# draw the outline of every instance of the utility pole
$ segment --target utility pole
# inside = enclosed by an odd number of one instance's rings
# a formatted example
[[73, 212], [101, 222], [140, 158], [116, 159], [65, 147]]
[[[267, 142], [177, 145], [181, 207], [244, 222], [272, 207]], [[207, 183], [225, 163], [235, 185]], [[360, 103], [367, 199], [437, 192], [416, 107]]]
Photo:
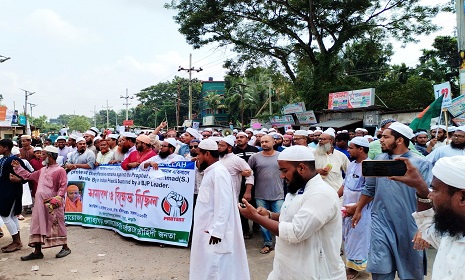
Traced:
[[107, 123], [106, 128], [110, 127], [109, 126], [109, 109], [113, 108], [112, 107], [108, 105], [108, 98], [106, 104], [107, 104], [106, 107], [102, 106], [104, 109], [105, 107], [107, 112], [107, 116], [106, 125]]
[[192, 81], [192, 71], [194, 71], [199, 72], [204, 70], [201, 67], [197, 69], [196, 70], [193, 66], [192, 68], [192, 54], [190, 54], [189, 57], [189, 68], [187, 69], [180, 66], [179, 67], [178, 71], [187, 71], [189, 74], [189, 105], [188, 116], [189, 120], [192, 120], [192, 84], [191, 79]]
[[93, 113], [94, 127], [98, 126], [96, 124], [97, 113], [96, 109], [96, 105], [94, 105], [94, 109], [93, 111], [89, 111]]
[[31, 112], [30, 113], [32, 119], [32, 108], [37, 106], [37, 104], [27, 103], [31, 106], [30, 107]]
[[271, 100], [272, 94], [272, 88], [271, 79], [269, 82], [269, 112], [271, 116], [272, 114], [272, 98]]
[[179, 127], [179, 123], [180, 109], [180, 98], [181, 88], [181, 84], [178, 80], [177, 100], [176, 109], [176, 126]]
[[133, 96], [129, 96], [128, 94], [128, 90], [126, 87], [126, 96], [122, 96], [121, 94], [120, 98], [126, 99], [126, 102], [122, 104], [126, 106], [126, 120], [128, 120], [128, 105], [132, 104], [128, 102], [129, 99], [133, 99], [134, 98]]
[[464, 4], [464, 0], [456, 0], [456, 8], [457, 30], [457, 36], [458, 48], [460, 56], [459, 75], [459, 87], [461, 95], [465, 94], [465, 64], [464, 66], [465, 58], [465, 17]]
[[20, 90], [24, 91], [25, 95], [25, 100], [24, 111], [24, 115], [26, 119], [26, 125], [27, 123], [27, 109], [28, 101], [28, 97], [34, 94], [35, 94], [35, 92], [31, 92], [23, 89]]

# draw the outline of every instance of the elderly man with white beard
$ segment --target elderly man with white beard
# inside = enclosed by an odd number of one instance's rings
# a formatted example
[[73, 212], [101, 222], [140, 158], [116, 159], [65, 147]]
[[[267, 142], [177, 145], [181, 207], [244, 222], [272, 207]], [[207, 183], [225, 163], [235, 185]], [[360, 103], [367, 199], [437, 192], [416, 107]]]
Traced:
[[337, 192], [343, 183], [342, 171], [347, 172], [347, 168], [349, 164], [349, 160], [345, 154], [337, 150], [335, 150], [334, 145], [335, 135], [333, 130], [328, 129], [322, 133], [319, 137], [319, 143], [314, 153], [315, 157], [315, 165], [317, 173], [319, 173], [325, 182], [329, 184]]

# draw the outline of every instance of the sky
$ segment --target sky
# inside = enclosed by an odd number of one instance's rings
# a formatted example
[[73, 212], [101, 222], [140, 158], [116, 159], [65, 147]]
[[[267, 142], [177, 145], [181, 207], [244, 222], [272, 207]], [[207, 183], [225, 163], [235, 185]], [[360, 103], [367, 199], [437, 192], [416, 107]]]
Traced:
[[[188, 79], [188, 73], [184, 71], [178, 72], [179, 66], [189, 68], [189, 54], [192, 53], [192, 67], [204, 69], [200, 73], [193, 72], [192, 77], [205, 80], [212, 76], [216, 80], [222, 80], [226, 71], [222, 68], [223, 60], [235, 57], [233, 52], [213, 45], [194, 50], [177, 30], [179, 26], [173, 21], [174, 11], [165, 9], [163, 5], [168, 0], [67, 0], [26, 0], [16, 1], [0, 0], [0, 55], [12, 58], [0, 64], [0, 93], [3, 97], [2, 104], [20, 111], [24, 111], [25, 95], [23, 89], [35, 94], [28, 96], [28, 103], [33, 103], [32, 113], [35, 117], [45, 115], [50, 118], [55, 118], [62, 114], [74, 114], [92, 117], [94, 111], [105, 110], [107, 105], [117, 111], [124, 109], [126, 88], [131, 96], [143, 89], [161, 82], [170, 81], [177, 75]], [[421, 44], [411, 44], [402, 49], [400, 44], [394, 43], [395, 52], [390, 63], [398, 64], [403, 62], [413, 67], [418, 61], [422, 48], [430, 48], [434, 38], [438, 35], [454, 35], [455, 16], [448, 15], [439, 15], [433, 22], [443, 27], [441, 31], [429, 36], [419, 37]], [[130, 107], [137, 105], [137, 101], [132, 98]], [[433, 0], [424, 0], [425, 4], [437, 2]], [[27, 110], [30, 115], [31, 108], [29, 104]]]

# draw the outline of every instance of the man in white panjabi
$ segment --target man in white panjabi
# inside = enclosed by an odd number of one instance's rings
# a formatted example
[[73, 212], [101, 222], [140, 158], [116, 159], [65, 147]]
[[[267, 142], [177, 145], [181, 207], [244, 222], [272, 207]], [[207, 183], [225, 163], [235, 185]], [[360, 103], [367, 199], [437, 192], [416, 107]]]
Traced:
[[342, 218], [337, 193], [323, 181], [320, 175], [316, 172], [314, 155], [306, 146], [295, 145], [287, 148], [281, 152], [278, 158], [279, 169], [281, 173], [281, 178], [285, 179], [288, 185], [288, 191], [280, 213], [273, 213], [262, 207], [254, 208], [244, 199], [245, 208], [239, 206], [240, 212], [244, 217], [258, 223], [276, 235], [275, 257], [273, 263], [273, 269], [267, 280], [276, 280], [280, 279], [293, 280], [318, 279], [346, 280], [346, 276], [344, 264], [340, 255], [340, 249], [342, 241]]
[[247, 257], [242, 232], [241, 225], [230, 174], [224, 166], [219, 161], [218, 145], [214, 140], [206, 139], [200, 142], [197, 156], [200, 166], [204, 171], [204, 176], [200, 186], [194, 214], [193, 237], [191, 250], [189, 279], [193, 280], [204, 279], [242, 279], [250, 279]]

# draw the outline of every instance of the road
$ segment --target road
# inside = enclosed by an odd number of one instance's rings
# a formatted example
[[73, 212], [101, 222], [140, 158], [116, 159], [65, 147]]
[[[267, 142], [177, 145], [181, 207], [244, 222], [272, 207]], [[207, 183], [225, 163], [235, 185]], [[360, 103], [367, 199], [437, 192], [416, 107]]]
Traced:
[[[21, 237], [25, 246], [19, 251], [11, 253], [0, 253], [0, 280], [45, 279], [100, 279], [105, 280], [132, 279], [136, 280], [143, 279], [156, 279], [165, 280], [188, 279], [190, 249], [171, 246], [161, 247], [157, 244], [137, 241], [133, 239], [123, 237], [110, 230], [87, 228], [79, 226], [68, 226], [68, 242], [72, 252], [69, 256], [56, 260], [55, 255], [61, 248], [43, 249], [44, 259], [25, 262], [20, 260], [20, 256], [29, 254], [32, 250], [26, 246], [28, 238], [30, 216], [26, 216], [26, 220], [20, 221], [21, 227]], [[268, 274], [271, 270], [274, 255], [274, 251], [266, 255], [261, 255], [259, 251], [262, 245], [259, 231], [252, 239], [246, 240], [247, 253], [251, 276], [252, 280], [259, 280], [266, 279]], [[0, 247], [7, 245], [12, 240], [6, 229], [3, 225], [5, 236], [0, 239]], [[431, 276], [431, 267], [435, 254], [435, 250], [428, 250], [429, 274]], [[368, 274], [362, 274], [356, 279], [371, 279]], [[31, 271], [32, 266], [39, 266], [39, 271]]]

